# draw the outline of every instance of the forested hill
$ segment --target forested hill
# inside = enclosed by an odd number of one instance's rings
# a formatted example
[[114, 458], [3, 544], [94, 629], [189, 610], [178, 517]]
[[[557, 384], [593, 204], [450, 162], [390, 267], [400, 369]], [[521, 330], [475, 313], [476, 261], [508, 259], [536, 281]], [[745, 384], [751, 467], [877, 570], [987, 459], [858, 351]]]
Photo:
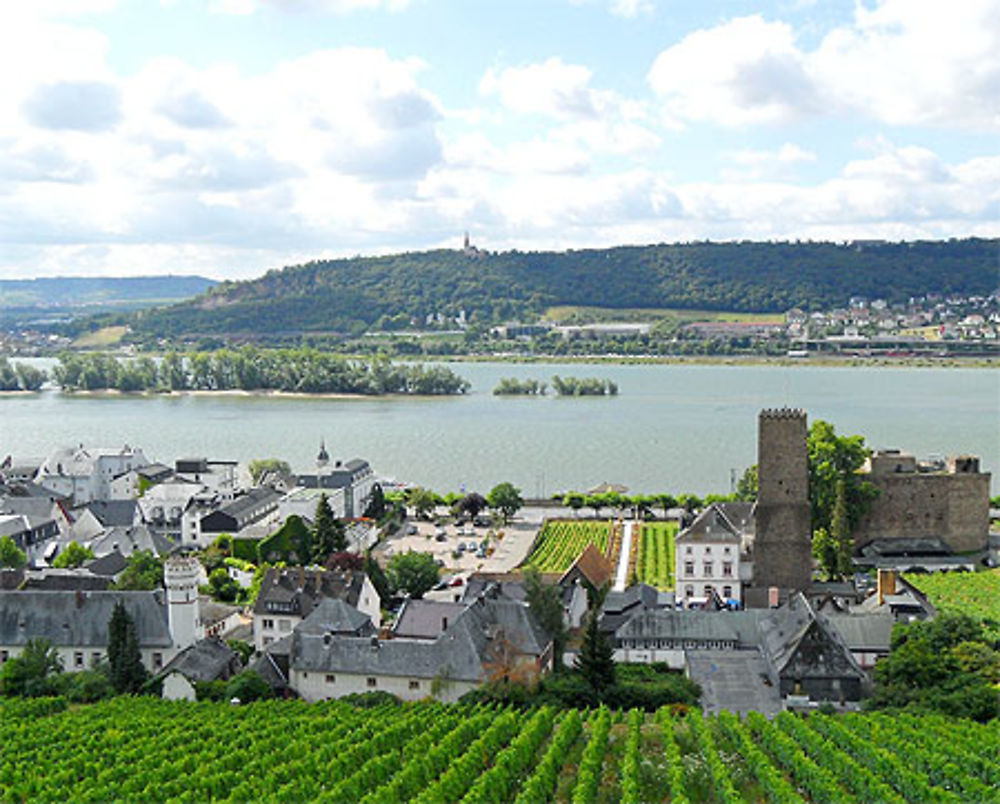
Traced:
[[326, 330], [356, 333], [388, 319], [422, 318], [431, 313], [454, 315], [463, 309], [471, 320], [486, 323], [532, 316], [553, 305], [696, 309], [779, 312], [792, 308], [819, 309], [845, 305], [852, 295], [900, 301], [930, 293], [987, 294], [997, 289], [998, 240], [969, 239], [904, 243], [697, 243], [554, 252], [469, 253], [445, 250], [377, 257], [319, 261], [272, 271], [254, 281], [220, 284], [196, 299], [172, 307], [140, 313], [131, 323], [146, 334], [175, 335], [186, 333], [272, 333]]
[[117, 303], [166, 302], [186, 299], [196, 296], [216, 284], [214, 280], [196, 276], [165, 275], [140, 277], [51, 277], [31, 279], [0, 280], [0, 308], [27, 307], [77, 306]]

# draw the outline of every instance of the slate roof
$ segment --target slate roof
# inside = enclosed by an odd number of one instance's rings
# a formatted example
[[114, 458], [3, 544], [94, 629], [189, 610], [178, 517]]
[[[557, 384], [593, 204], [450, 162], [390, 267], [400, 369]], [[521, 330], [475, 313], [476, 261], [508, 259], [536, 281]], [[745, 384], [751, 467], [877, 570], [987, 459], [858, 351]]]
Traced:
[[107, 628], [115, 602], [122, 600], [136, 624], [140, 647], [145, 648], [163, 647], [168, 649], [172, 644], [168, 623], [167, 609], [160, 594], [153, 592], [132, 592], [15, 591], [0, 593], [0, 645], [22, 646], [31, 638], [46, 638], [56, 647], [90, 647], [103, 650], [107, 647], [108, 637]]
[[705, 642], [738, 642], [739, 636], [736, 631], [729, 623], [725, 615], [713, 612], [664, 610], [647, 610], [638, 612], [615, 632], [616, 641], [631, 639], [654, 639]]
[[35, 528], [42, 524], [53, 520], [53, 512], [54, 502], [49, 496], [33, 496], [29, 497], [13, 496], [8, 496], [0, 499], [0, 514], [12, 514], [26, 517], [31, 527]]
[[780, 713], [783, 708], [778, 687], [773, 684], [763, 657], [755, 651], [701, 651], [687, 653], [686, 663], [689, 676], [702, 687], [702, 708], [705, 713], [717, 713], [724, 710], [740, 714], [751, 711], [760, 712], [770, 717]]
[[729, 503], [713, 503], [702, 511], [687, 528], [677, 535], [676, 542], [707, 543], [730, 543], [739, 544], [742, 540], [742, 534], [753, 532], [753, 504], [744, 502], [733, 502]]
[[126, 556], [130, 556], [134, 553], [141, 550], [153, 551], [157, 555], [163, 557], [170, 553], [174, 549], [174, 544], [164, 536], [150, 529], [144, 524], [124, 527], [114, 527], [87, 542], [87, 546], [98, 556], [117, 551]]
[[213, 600], [209, 597], [204, 595], [198, 595], [198, 616], [203, 625], [209, 626], [221, 621], [240, 611], [240, 607], [233, 605]]
[[296, 628], [297, 633], [322, 636], [332, 634], [367, 636], [374, 632], [374, 627], [369, 617], [342, 600], [333, 598], [324, 598]]
[[80, 590], [85, 591], [105, 591], [110, 587], [111, 578], [96, 576], [84, 570], [78, 569], [55, 569], [49, 568], [39, 572], [28, 571], [23, 588], [33, 590], [58, 591]]
[[850, 614], [829, 614], [826, 618], [841, 636], [843, 640], [852, 651], [875, 651], [888, 652], [890, 646], [891, 634], [895, 619], [889, 612], [880, 612], [866, 615]]
[[25, 578], [25, 568], [16, 569], [2, 568], [0, 571], [0, 590], [5, 591], [11, 591], [19, 588]]
[[417, 599], [406, 599], [393, 626], [393, 634], [397, 637], [419, 639], [437, 639], [446, 628], [448, 624], [453, 623], [466, 608], [466, 604]]
[[269, 487], [260, 487], [251, 490], [219, 508], [218, 511], [239, 520], [245, 515], [259, 506], [277, 504], [282, 495]]
[[190, 681], [205, 682], [220, 680], [227, 680], [239, 670], [239, 655], [220, 640], [210, 638], [201, 640], [179, 652], [158, 674], [162, 679], [174, 672], [178, 672]]
[[114, 577], [120, 574], [128, 565], [128, 559], [118, 550], [112, 550], [112, 551], [100, 557], [93, 559], [84, 565], [89, 572], [94, 575], [110, 577]]
[[136, 523], [137, 500], [127, 499], [129, 500], [94, 501], [87, 504], [85, 508], [93, 514], [100, 524], [106, 527], [126, 527]]
[[526, 592], [524, 584], [519, 573], [474, 573], [466, 579], [461, 603], [467, 604], [473, 601], [488, 588], [493, 587], [501, 596], [514, 601], [522, 603], [526, 602]]
[[254, 608], [254, 614], [288, 613], [306, 618], [323, 598], [338, 598], [355, 607], [358, 603], [365, 578], [364, 572], [339, 571], [269, 568], [265, 574]]
[[293, 635], [290, 663], [294, 669], [301, 671], [432, 679], [436, 677], [478, 683], [484, 675], [483, 664], [490, 660], [490, 645], [502, 636], [519, 652], [539, 656], [547, 649], [550, 641], [525, 606], [511, 601], [481, 597], [470, 607], [435, 641], [400, 639], [381, 640], [373, 636], [369, 638], [319, 635], [296, 629]]

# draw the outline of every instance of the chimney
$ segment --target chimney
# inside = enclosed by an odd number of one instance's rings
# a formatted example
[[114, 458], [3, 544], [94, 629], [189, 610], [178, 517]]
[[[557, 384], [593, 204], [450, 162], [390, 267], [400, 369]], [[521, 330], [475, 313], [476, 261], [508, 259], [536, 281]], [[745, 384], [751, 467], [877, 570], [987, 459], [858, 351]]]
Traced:
[[769, 608], [778, 608], [780, 604], [780, 595], [779, 588], [775, 586], [768, 587], [768, 604]]
[[883, 605], [886, 595], [896, 595], [896, 590], [897, 572], [893, 569], [879, 569], [877, 576], [877, 587], [878, 601], [879, 605]]

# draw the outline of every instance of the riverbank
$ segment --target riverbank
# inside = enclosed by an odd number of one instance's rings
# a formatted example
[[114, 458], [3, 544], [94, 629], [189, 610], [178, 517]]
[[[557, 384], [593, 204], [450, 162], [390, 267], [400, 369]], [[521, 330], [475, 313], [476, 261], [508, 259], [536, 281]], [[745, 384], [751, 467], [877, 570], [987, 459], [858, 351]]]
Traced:
[[[403, 398], [408, 399], [435, 399], [459, 396], [464, 394], [426, 394], [394, 393], [384, 394], [295, 392], [271, 389], [258, 389], [254, 390], [236, 389], [214, 390], [155, 390], [123, 391], [118, 389], [68, 390], [57, 387], [52, 387], [44, 390], [71, 397], [102, 398], [181, 398], [186, 397], [209, 398], [246, 398], [334, 400], [379, 400]], [[25, 394], [31, 392], [10, 392]]]

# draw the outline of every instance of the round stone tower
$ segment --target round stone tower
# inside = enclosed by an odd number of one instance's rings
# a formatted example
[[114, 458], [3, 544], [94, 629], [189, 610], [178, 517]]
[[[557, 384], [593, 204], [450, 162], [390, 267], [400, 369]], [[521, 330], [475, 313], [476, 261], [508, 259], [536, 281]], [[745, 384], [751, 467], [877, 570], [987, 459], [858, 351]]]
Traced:
[[167, 558], [164, 568], [164, 578], [167, 595], [169, 626], [175, 649], [181, 650], [195, 643], [198, 638], [198, 580], [200, 572], [199, 562], [191, 556], [173, 555]]

